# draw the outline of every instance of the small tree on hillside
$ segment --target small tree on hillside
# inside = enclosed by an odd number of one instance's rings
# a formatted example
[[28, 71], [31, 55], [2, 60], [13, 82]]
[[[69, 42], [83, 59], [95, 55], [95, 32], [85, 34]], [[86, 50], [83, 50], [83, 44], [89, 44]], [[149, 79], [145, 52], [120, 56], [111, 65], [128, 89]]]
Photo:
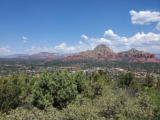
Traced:
[[82, 71], [79, 71], [74, 74], [73, 75], [74, 80], [77, 86], [77, 89], [78, 93], [81, 93], [86, 90], [87, 86], [87, 84], [86, 77]]
[[135, 75], [131, 72], [127, 72], [129, 73], [124, 73], [120, 75], [118, 82], [118, 86], [124, 88], [129, 87], [134, 79], [135, 79]]

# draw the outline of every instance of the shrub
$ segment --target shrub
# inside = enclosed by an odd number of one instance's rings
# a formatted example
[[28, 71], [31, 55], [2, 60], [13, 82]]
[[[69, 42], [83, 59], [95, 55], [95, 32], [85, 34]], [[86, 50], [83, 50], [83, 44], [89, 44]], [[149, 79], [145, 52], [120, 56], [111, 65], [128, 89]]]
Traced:
[[144, 86], [147, 87], [152, 88], [150, 87], [155, 87], [156, 85], [156, 80], [154, 76], [149, 74], [147, 74], [144, 80]]
[[22, 98], [21, 100], [21, 96], [22, 90], [21, 85], [18, 79], [18, 76], [14, 75], [15, 76], [11, 76], [8, 78], [3, 79], [5, 80], [0, 80], [0, 111], [3, 112], [7, 112], [12, 109], [16, 108], [21, 102]]
[[74, 75], [73, 73], [73, 78], [77, 86], [77, 90], [79, 94], [80, 93], [84, 92], [87, 88], [87, 84], [86, 77], [82, 71], [80, 71], [76, 72]]
[[106, 119], [125, 120], [140, 120], [153, 119], [153, 107], [148, 97], [144, 94], [139, 94], [139, 96], [137, 98], [128, 96], [123, 94], [123, 90], [119, 90], [117, 94], [115, 95], [113, 90], [109, 88], [106, 88], [104, 92], [102, 97], [98, 98], [93, 102], [96, 103], [97, 108], [99, 108], [99, 114], [101, 117], [105, 117]]
[[126, 88], [130, 86], [132, 82], [135, 78], [135, 75], [131, 72], [127, 72], [129, 73], [124, 73], [120, 75], [118, 82], [118, 86], [122, 88]]
[[77, 94], [77, 86], [74, 81], [71, 74], [65, 71], [56, 71], [56, 72], [52, 74], [46, 71], [44, 71], [40, 76], [35, 83], [33, 93], [33, 105], [41, 109], [43, 109], [50, 104], [51, 104], [56, 107], [60, 109], [61, 109], [65, 107], [73, 100], [74, 100]]
[[90, 79], [90, 83], [91, 91], [93, 91], [93, 94], [96, 95], [102, 95], [103, 87], [105, 85], [105, 81], [103, 77], [97, 72], [95, 72], [91, 74]]

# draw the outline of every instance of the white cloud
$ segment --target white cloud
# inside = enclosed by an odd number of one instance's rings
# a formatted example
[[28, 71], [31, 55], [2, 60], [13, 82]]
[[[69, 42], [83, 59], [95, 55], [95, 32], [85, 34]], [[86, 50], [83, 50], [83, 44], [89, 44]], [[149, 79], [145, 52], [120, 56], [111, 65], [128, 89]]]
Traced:
[[160, 12], [152, 11], [154, 12], [148, 11], [150, 10], [145, 11], [141, 11], [137, 12], [133, 10], [131, 10], [130, 13], [132, 17], [131, 18], [133, 24], [148, 24], [152, 22], [160, 22]]
[[157, 22], [158, 23], [156, 27], [157, 30], [160, 30], [160, 12], [154, 11], [148, 11], [150, 10], [135, 12], [137, 11], [132, 10], [130, 11], [131, 19], [132, 23], [135, 24], [139, 24], [144, 25], [145, 24], [149, 24], [153, 22]]
[[4, 47], [0, 47], [0, 56], [5, 56], [13, 53], [12, 52], [9, 48], [10, 47], [6, 46]]
[[26, 43], [28, 39], [26, 36], [22, 36], [22, 39], [24, 43]]
[[114, 32], [110, 29], [104, 32], [104, 38], [115, 40], [119, 39], [119, 36], [115, 34], [114, 33]]
[[55, 49], [64, 50], [66, 47], [66, 43], [62, 43], [59, 45], [55, 46]]
[[160, 34], [152, 33], [153, 32], [145, 33], [137, 33], [134, 35], [130, 37], [120, 36], [116, 34], [111, 30], [110, 29], [106, 31], [105, 30], [103, 37], [99, 38], [94, 38], [92, 37], [78, 42], [77, 45], [72, 46], [68, 46], [66, 43], [62, 43], [56, 46], [50, 47], [32, 47], [27, 50], [27, 51], [31, 53], [44, 52], [69, 53], [81, 52], [82, 51], [94, 49], [97, 45], [102, 44], [104, 44], [109, 47], [114, 51], [116, 52], [128, 50], [132, 48], [135, 48], [141, 50], [145, 50], [151, 52], [158, 52], [160, 47]]
[[76, 48], [73, 46], [67, 46], [67, 44], [66, 43], [62, 43], [56, 46], [50, 47], [44, 47], [32, 46], [25, 50], [25, 52], [29, 53], [27, 54], [32, 54], [41, 52], [45, 52], [58, 53], [71, 53], [75, 52]]
[[81, 41], [79, 41], [80, 46], [82, 44], [84, 43]]
[[50, 47], [40, 47], [36, 46], [32, 46], [23, 51], [26, 52], [28, 54], [32, 54], [42, 52], [55, 52], [54, 48]]
[[81, 37], [82, 38], [85, 40], [88, 40], [88, 37], [86, 35], [82, 34]]
[[55, 51], [64, 52], [66, 53], [74, 51], [76, 48], [74, 46], [70, 46], [68, 47], [66, 43], [61, 43], [60, 45], [56, 46], [55, 47]]
[[156, 25], [156, 29], [160, 31], [160, 22]]
[[159, 51], [160, 50], [160, 46], [156, 45], [152, 46], [151, 47], [151, 48], [156, 50]]
[[158, 47], [160, 47], [160, 34], [152, 33], [153, 32], [145, 33], [137, 33], [134, 35], [130, 37], [120, 36], [116, 34], [111, 30], [108, 30], [104, 32], [104, 37], [100, 38], [92, 38], [88, 39], [86, 45], [88, 49], [92, 49], [98, 45], [99, 44], [104, 44], [111, 48], [112, 49], [117, 52], [127, 50], [134, 47], [135, 48], [141, 50], [146, 50], [152, 52], [158, 52]]
[[132, 43], [139, 45], [137, 44], [142, 44], [145, 45], [143, 44], [150, 45], [160, 45], [160, 34], [157, 34], [150, 32], [146, 34], [142, 32], [143, 33], [138, 33], [133, 36], [130, 38], [129, 39], [131, 44], [134, 44]]

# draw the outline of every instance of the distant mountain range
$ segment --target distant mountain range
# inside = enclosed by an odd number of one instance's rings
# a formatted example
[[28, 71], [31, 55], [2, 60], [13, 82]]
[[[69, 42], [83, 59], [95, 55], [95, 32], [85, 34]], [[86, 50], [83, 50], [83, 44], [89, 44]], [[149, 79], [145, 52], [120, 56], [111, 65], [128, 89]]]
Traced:
[[104, 45], [98, 45], [97, 47], [92, 50], [90, 50], [79, 53], [69, 56], [66, 57], [62, 60], [66, 61], [73, 60], [81, 60], [90, 59], [101, 60], [116, 61], [120, 61], [137, 62], [160, 62], [160, 60], [158, 60], [155, 56], [155, 54], [152, 54], [148, 52], [136, 50], [137, 49], [133, 48], [128, 51], [121, 52], [117, 53], [113, 52], [111, 49]]
[[60, 59], [64, 61], [79, 60], [85, 60], [89, 59], [98, 60], [117, 61], [121, 61], [136, 62], [160, 62], [160, 54], [152, 54], [148, 52], [136, 50], [137, 49], [133, 48], [127, 51], [116, 53], [108, 47], [104, 45], [98, 45], [98, 46], [93, 49], [94, 50], [89, 50], [74, 54], [60, 54], [56, 53], [40, 52], [41, 53], [31, 55], [21, 54], [12, 55], [4, 57], [5, 58], [14, 58], [28, 60], [44, 60], [48, 62], [49, 62], [56, 59]]
[[30, 56], [27, 54], [12, 54], [14, 55], [2, 56], [0, 58], [15, 58], [19, 56]]
[[39, 60], [43, 60], [50, 61], [56, 59], [62, 59], [67, 56], [67, 54], [63, 54], [53, 53], [44, 52], [40, 52], [40, 53], [27, 56], [18, 56], [15, 58], [20, 59], [24, 59], [29, 60], [30, 59]]

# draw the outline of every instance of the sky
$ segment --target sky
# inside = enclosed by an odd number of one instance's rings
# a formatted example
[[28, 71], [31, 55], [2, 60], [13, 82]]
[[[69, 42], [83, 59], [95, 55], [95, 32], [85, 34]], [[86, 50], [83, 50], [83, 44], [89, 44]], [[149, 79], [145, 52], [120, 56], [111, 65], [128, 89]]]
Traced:
[[90, 50], [100, 44], [104, 44], [112, 49], [113, 51], [118, 52], [128, 50], [134, 48], [154, 53], [160, 53], [160, 0], [0, 0], [0, 56], [3, 56], [13, 54], [34, 54], [39, 52], [62, 53], [74, 53], [90, 49]]

